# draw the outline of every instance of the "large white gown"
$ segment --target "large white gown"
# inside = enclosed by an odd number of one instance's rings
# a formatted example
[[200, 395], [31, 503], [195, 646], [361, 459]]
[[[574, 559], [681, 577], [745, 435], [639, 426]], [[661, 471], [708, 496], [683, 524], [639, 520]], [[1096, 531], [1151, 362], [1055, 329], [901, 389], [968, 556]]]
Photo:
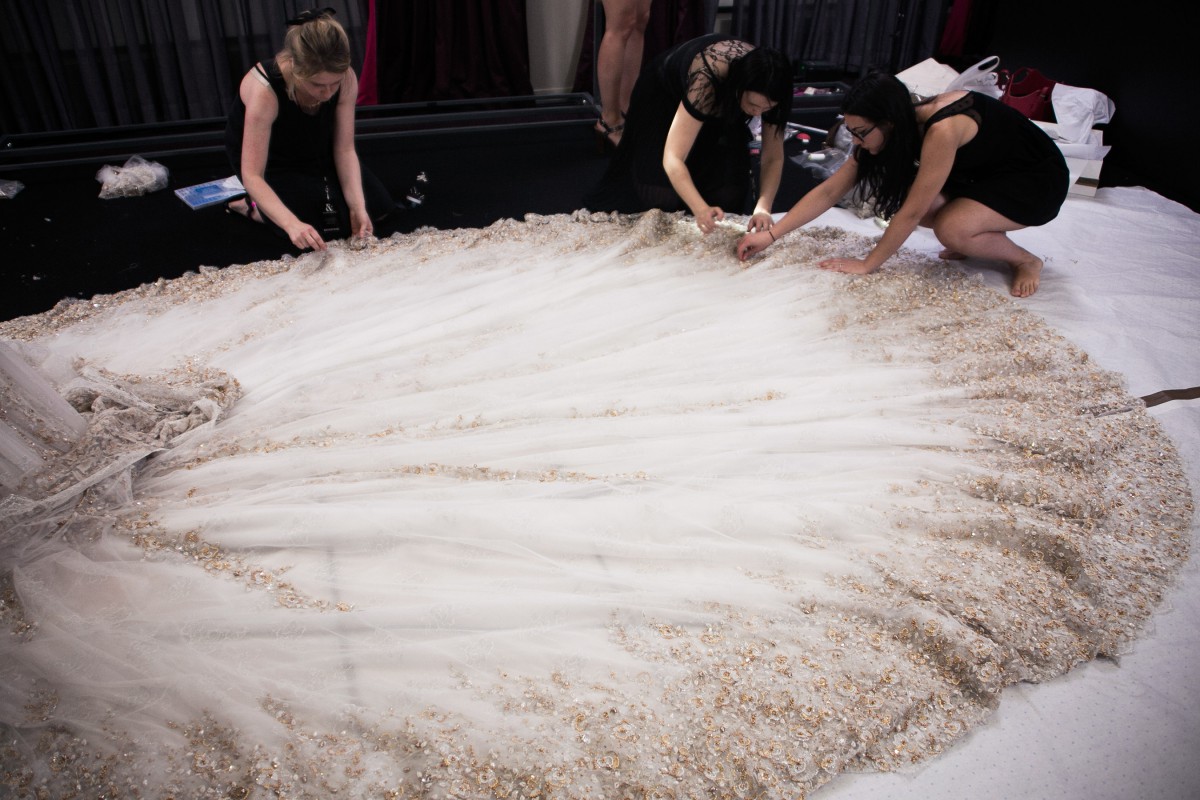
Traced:
[[503, 222], [484, 230], [427, 231], [301, 258], [202, 272], [0, 326], [0, 398], [24, 414], [8, 425], [0, 472], [10, 493], [0, 506], [3, 609], [0, 718], [4, 774], [20, 796], [269, 797], [800, 797], [845, 771], [902, 769], [940, 752], [990, 713], [1006, 685], [1044, 679], [1129, 646], [1187, 555], [1192, 498], [1172, 444], [1118, 376], [1101, 370], [1033, 314], [959, 270], [904, 251], [879, 273], [855, 279], [813, 268], [821, 258], [868, 250], [870, 240], [829, 227], [795, 232], [747, 268], [732, 255], [736, 225], [702, 238], [688, 219], [652, 212], [635, 219], [583, 214]]

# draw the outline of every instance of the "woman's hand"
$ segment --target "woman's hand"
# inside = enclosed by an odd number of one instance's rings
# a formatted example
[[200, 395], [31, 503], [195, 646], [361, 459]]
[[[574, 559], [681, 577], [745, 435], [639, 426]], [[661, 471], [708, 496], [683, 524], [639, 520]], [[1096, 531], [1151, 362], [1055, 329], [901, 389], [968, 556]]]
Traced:
[[710, 206], [704, 206], [699, 212], [695, 213], [696, 224], [703, 234], [707, 234], [714, 230], [718, 222], [722, 221], [725, 215], [723, 211], [720, 207]]
[[865, 274], [875, 271], [873, 267], [869, 266], [865, 260], [859, 259], [833, 258], [818, 263], [818, 268], [850, 274]]
[[771, 230], [774, 224], [773, 216], [766, 212], [759, 211], [752, 215], [747, 225], [747, 231], [751, 233]]
[[350, 209], [350, 225], [352, 236], [358, 238], [366, 238], [373, 236], [373, 224], [365, 208], [357, 209]]
[[753, 255], [761, 252], [771, 245], [775, 241], [770, 232], [766, 230], [758, 230], [760, 231], [749, 233], [741, 238], [737, 246], [737, 253], [739, 260], [744, 261]]
[[326, 245], [323, 239], [313, 226], [298, 220], [286, 230], [291, 241], [298, 249], [303, 250], [311, 249], [320, 251], [326, 249]]

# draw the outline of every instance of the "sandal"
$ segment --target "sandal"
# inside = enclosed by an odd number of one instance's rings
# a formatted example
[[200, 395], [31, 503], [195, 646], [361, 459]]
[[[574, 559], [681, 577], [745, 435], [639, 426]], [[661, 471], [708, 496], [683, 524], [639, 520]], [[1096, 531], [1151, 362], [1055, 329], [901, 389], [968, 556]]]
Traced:
[[[227, 214], [238, 216], [256, 223], [262, 223], [263, 219], [262, 215], [254, 201], [244, 196], [229, 201], [225, 206], [225, 210]], [[246, 202], [245, 211], [235, 208], [234, 203]]]
[[[599, 153], [603, 154], [610, 151], [614, 151], [619, 145], [620, 134], [622, 133], [625, 127], [624, 122], [612, 127], [602, 119], [604, 118], [599, 118], [596, 124], [595, 131], [597, 139], [597, 148]], [[612, 138], [615, 134], [618, 138], [615, 140]]]

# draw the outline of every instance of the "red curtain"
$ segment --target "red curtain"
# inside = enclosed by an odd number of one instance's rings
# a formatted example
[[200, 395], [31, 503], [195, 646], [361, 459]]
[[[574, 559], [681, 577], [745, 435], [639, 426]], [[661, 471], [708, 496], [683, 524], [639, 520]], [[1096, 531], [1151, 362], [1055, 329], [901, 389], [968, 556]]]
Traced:
[[364, 60], [359, 78], [359, 93], [357, 99], [357, 105], [373, 105], [378, 104], [377, 72], [376, 55], [375, 0], [369, 0]]
[[372, 101], [382, 104], [532, 95], [525, 0], [371, 0], [369, 46], [374, 46], [374, 58], [364, 63], [360, 103]]
[[963, 55], [966, 43], [968, 29], [971, 13], [971, 0], [952, 0], [938, 49], [938, 54], [942, 56], [955, 57]]

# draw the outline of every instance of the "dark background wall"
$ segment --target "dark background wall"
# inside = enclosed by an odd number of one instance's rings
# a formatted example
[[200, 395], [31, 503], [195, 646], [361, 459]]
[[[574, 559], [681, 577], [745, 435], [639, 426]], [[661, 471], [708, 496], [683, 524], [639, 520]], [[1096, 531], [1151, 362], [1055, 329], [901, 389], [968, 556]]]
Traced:
[[[720, 0], [722, 9], [732, 6], [763, 25], [760, 35], [778, 34], [789, 53], [804, 61], [817, 49], [818, 58], [854, 76], [867, 67], [897, 71], [931, 55], [961, 70], [990, 54], [999, 56], [1005, 69], [1033, 66], [1063, 83], [1100, 90], [1116, 103], [1116, 117], [1105, 128], [1105, 140], [1112, 148], [1101, 173], [1101, 185], [1143, 185], [1200, 211], [1200, 170], [1191, 147], [1200, 135], [1199, 3], [1194, 0], [1116, 4], [1075, 0], [780, 0]], [[309, 4], [304, 0], [229, 0], [165, 4], [158, 0], [99, 0], [93, 3], [35, 3], [0, 0], [6, 25], [0, 27], [0, 74], [22, 76], [21, 80], [0, 80], [0, 136], [25, 132], [86, 129], [98, 126], [146, 124], [220, 116], [246, 64], [276, 45], [285, 13]], [[970, 10], [964, 52], [954, 57], [930, 50], [938, 36], [911, 36], [911, 29], [923, 20], [936, 32], [942, 20], [965, 7]], [[354, 32], [352, 42], [364, 40], [367, 0], [328, 0]], [[713, 0], [657, 0], [660, 7], [696, 7], [707, 15]], [[864, 46], [866, 20], [884, 44], [873, 49]], [[921, 44], [920, 52], [885, 45], [892, 40]], [[456, 0], [456, 5], [475, 7], [478, 0]], [[141, 49], [128, 50], [131, 39], [142, 43]]]
[[1142, 185], [1200, 212], [1200, 163], [1195, 146], [1200, 139], [1200, 4], [1186, 0], [1117, 4], [1094, 2], [1056, 2], [1052, 0], [974, 0], [965, 56], [999, 56], [1004, 68], [1034, 67], [1062, 83], [1099, 90], [1112, 99], [1116, 107], [1114, 118], [1104, 129], [1104, 143], [1113, 147], [1103, 163], [1100, 185]]

